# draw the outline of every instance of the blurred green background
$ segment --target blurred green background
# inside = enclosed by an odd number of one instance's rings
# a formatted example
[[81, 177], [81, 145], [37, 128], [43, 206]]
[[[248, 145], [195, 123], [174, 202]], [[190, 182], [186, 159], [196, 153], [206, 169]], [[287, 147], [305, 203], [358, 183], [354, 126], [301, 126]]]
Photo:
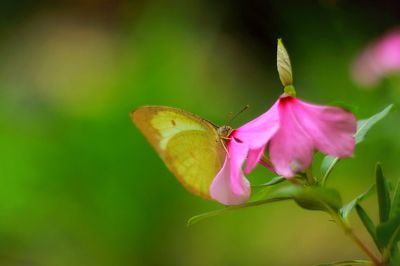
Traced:
[[[249, 103], [251, 109], [233, 122], [233, 126], [238, 126], [265, 111], [280, 95], [281, 87], [276, 69], [276, 39], [282, 36], [291, 55], [297, 92], [302, 99], [322, 104], [345, 102], [357, 106], [357, 118], [364, 118], [378, 112], [391, 102], [400, 102], [400, 86], [385, 80], [378, 89], [366, 91], [357, 87], [350, 78], [349, 68], [356, 55], [372, 40], [400, 22], [400, 4], [396, 1], [375, 1], [369, 0], [271, 1], [172, 1], [84, 0], [60, 1], [2, 0], [0, 6], [0, 265], [48, 266], [209, 265], [308, 265], [344, 259], [363, 258], [362, 254], [323, 213], [304, 211], [291, 202], [274, 204], [233, 213], [207, 220], [188, 228], [185, 224], [188, 218], [202, 212], [220, 208], [220, 204], [204, 201], [186, 192], [169, 172], [130, 120], [129, 112], [139, 105], [156, 104], [180, 107], [222, 125], [229, 112], [236, 112]], [[358, 146], [355, 157], [341, 162], [327, 184], [342, 191], [346, 202], [362, 192], [373, 182], [375, 161], [381, 161], [388, 177], [394, 179], [400, 177], [399, 113], [393, 113], [369, 133], [367, 141]], [[261, 168], [249, 178], [255, 182], [267, 181], [273, 174]], [[375, 202], [373, 196], [364, 207], [376, 218]], [[362, 239], [371, 242], [363, 230], [357, 230]], [[359, 224], [357, 217], [352, 216], [352, 222]]]

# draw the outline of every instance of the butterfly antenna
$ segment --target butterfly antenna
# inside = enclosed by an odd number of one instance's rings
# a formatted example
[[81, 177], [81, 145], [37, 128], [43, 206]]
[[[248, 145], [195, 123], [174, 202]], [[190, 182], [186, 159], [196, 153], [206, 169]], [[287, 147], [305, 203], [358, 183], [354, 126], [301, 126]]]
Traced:
[[231, 121], [233, 116], [233, 112], [229, 112], [226, 119], [224, 123], [224, 125], [226, 125]]
[[247, 104], [247, 105], [244, 106], [239, 112], [232, 116], [232, 113], [230, 113], [229, 117], [230, 117], [227, 122], [226, 124], [229, 124], [236, 118], [241, 114], [247, 110], [247, 109], [251, 106]]

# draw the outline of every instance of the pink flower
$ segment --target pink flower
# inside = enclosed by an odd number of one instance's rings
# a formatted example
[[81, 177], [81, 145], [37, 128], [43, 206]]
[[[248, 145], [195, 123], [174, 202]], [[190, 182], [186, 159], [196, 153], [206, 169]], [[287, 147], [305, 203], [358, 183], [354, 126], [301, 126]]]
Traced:
[[369, 87], [377, 85], [381, 78], [389, 74], [396, 73], [400, 73], [400, 28], [387, 33], [379, 39], [367, 46], [367, 47], [355, 61], [352, 67], [352, 75], [354, 80], [362, 86]]
[[275, 172], [284, 177], [290, 178], [310, 167], [314, 151], [318, 150], [329, 155], [339, 157], [350, 157], [353, 153], [355, 142], [354, 136], [357, 126], [356, 120], [353, 114], [341, 108], [315, 105], [304, 102], [294, 97], [283, 95], [267, 112], [232, 132], [228, 145], [228, 153], [223, 166], [211, 184], [210, 193], [213, 198], [222, 203], [228, 205], [240, 204], [246, 202], [250, 195], [250, 185], [243, 173], [242, 166], [247, 159], [245, 172], [249, 173], [258, 163], [267, 146], [269, 150], [269, 155]]
[[264, 114], [248, 123], [235, 130], [230, 134], [227, 146], [228, 153], [225, 159], [223, 166], [212, 182], [210, 189], [210, 194], [212, 198], [225, 205], [235, 205], [244, 203], [249, 199], [251, 191], [249, 183], [242, 170], [242, 166], [247, 158], [247, 164], [245, 170], [246, 173], [250, 173], [257, 164], [264, 152], [265, 146], [278, 129], [279, 122], [276, 112], [276, 108], [272, 108]]
[[269, 143], [269, 155], [275, 171], [280, 175], [287, 178], [292, 178], [295, 174], [303, 171], [309, 167], [312, 161], [314, 151], [317, 150], [325, 154], [337, 157], [348, 157], [352, 155], [355, 147], [355, 141], [354, 134], [356, 133], [357, 125], [356, 119], [352, 113], [338, 107], [322, 106], [311, 104], [290, 96], [282, 96], [273, 107], [278, 109], [279, 121], [279, 130], [274, 134]]

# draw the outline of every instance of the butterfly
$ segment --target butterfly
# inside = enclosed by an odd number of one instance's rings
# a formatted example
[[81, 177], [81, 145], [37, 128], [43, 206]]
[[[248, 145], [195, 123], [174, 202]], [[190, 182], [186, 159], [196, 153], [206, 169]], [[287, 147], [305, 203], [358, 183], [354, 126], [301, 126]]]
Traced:
[[226, 144], [233, 129], [228, 126], [217, 126], [211, 122], [196, 115], [176, 108], [164, 106], [144, 106], [138, 108], [131, 112], [131, 117], [133, 122], [142, 133], [156, 151], [168, 168], [185, 188], [194, 194], [206, 199], [211, 199], [209, 192], [210, 186], [214, 178], [221, 168], [227, 155]]

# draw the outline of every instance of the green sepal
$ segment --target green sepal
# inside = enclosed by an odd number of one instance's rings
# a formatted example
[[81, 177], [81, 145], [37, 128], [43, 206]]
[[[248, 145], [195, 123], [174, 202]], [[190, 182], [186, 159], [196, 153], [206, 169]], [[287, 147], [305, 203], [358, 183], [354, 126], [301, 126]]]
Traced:
[[284, 89], [284, 93], [289, 96], [296, 97], [296, 91], [294, 86], [292, 85], [287, 85], [289, 86], [285, 86]]
[[390, 213], [391, 206], [391, 202], [390, 197], [388, 185], [383, 173], [382, 169], [379, 163], [376, 166], [376, 178], [377, 196], [378, 200], [379, 212], [380, 223], [384, 223], [384, 222], [388, 221]]

